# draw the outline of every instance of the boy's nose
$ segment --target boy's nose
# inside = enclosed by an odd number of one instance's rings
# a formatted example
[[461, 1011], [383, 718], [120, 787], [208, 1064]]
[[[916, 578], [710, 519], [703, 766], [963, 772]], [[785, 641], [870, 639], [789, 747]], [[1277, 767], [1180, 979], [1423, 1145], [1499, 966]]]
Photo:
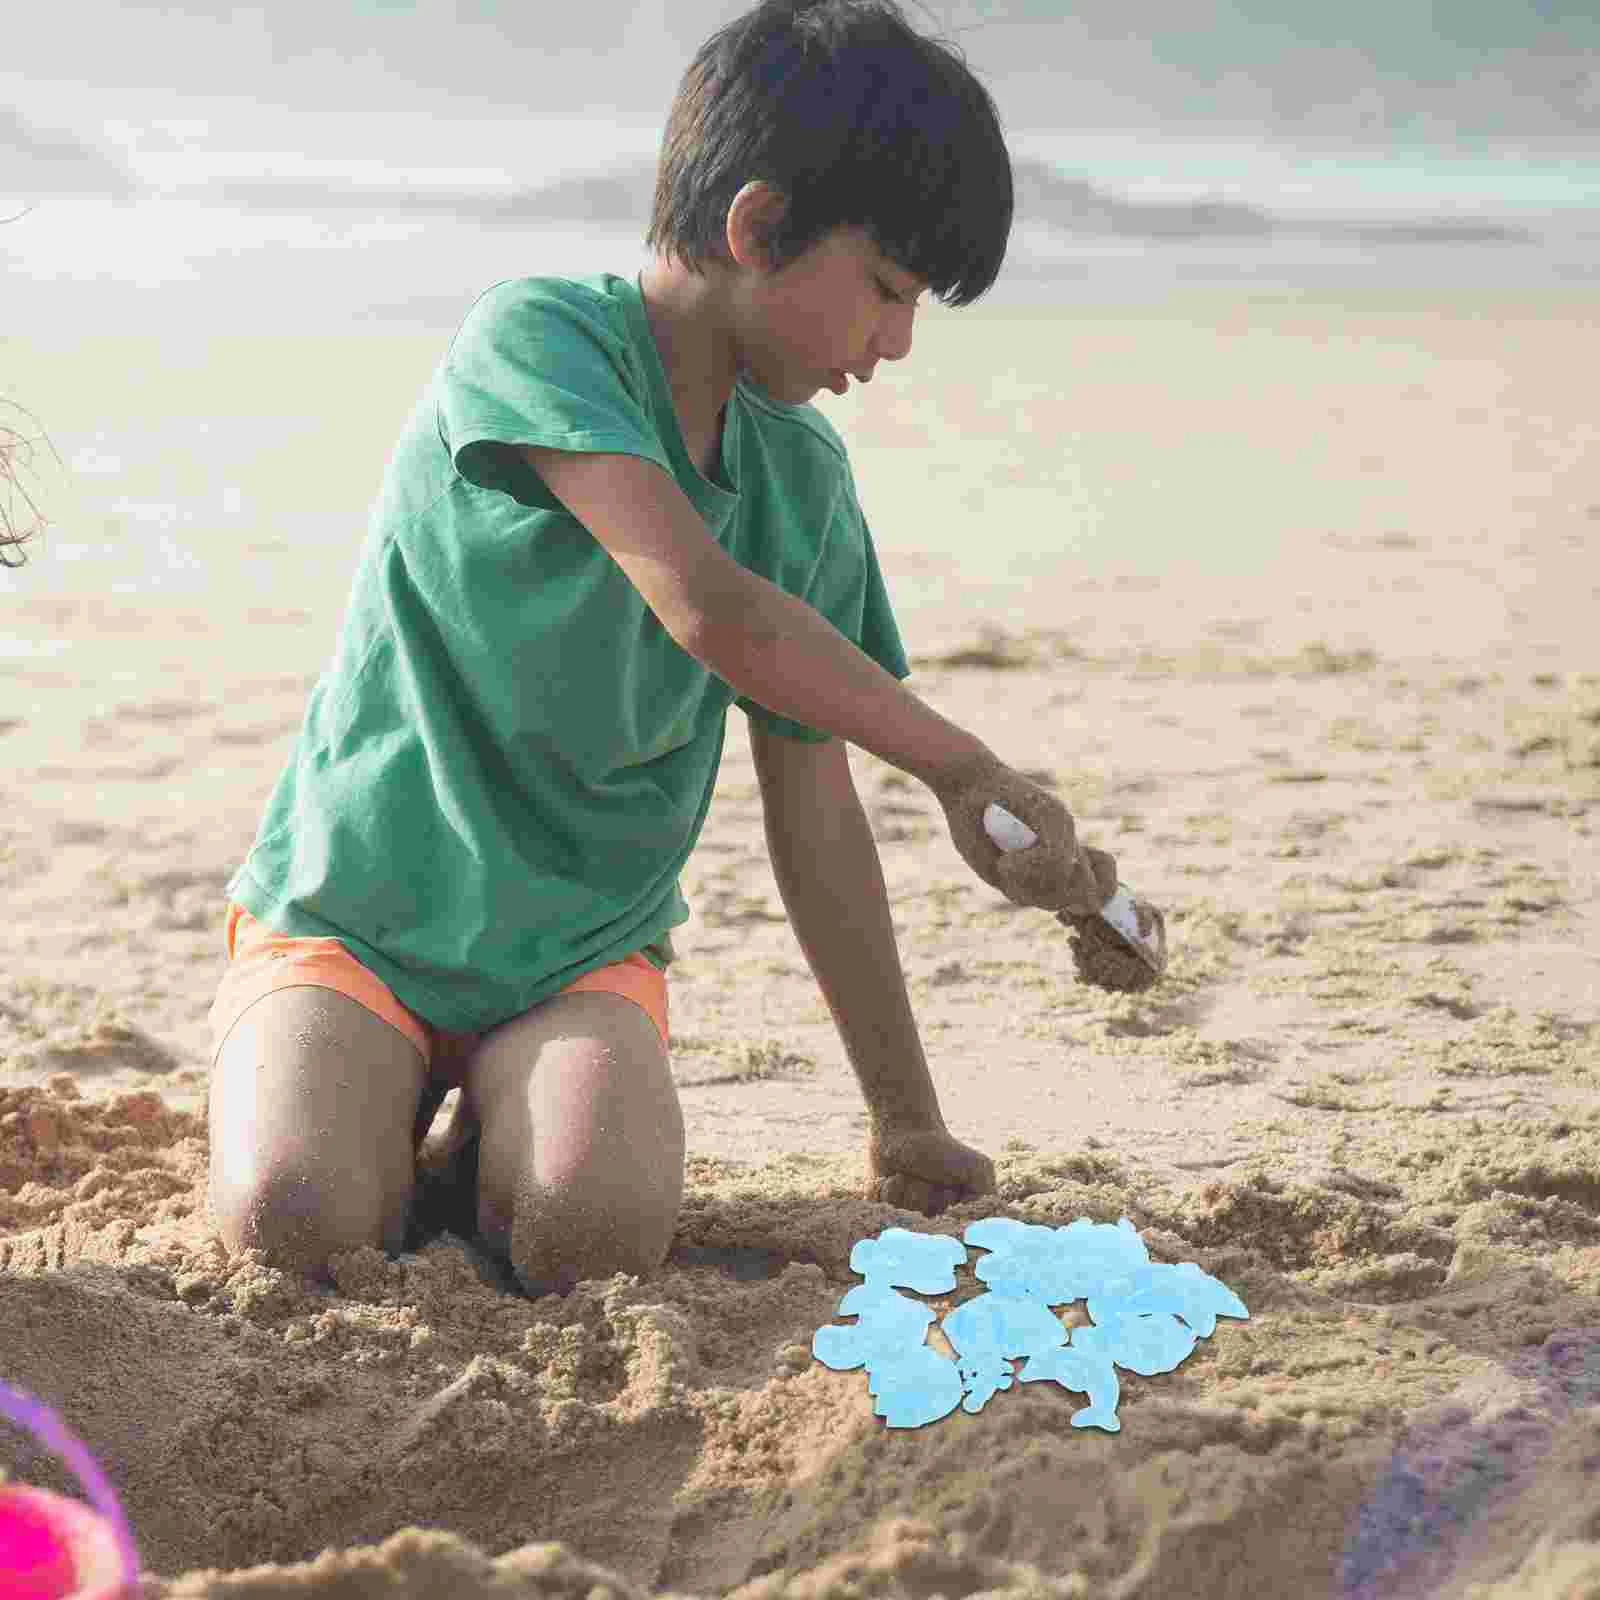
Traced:
[[878, 338], [875, 344], [877, 358], [887, 360], [902, 360], [911, 353], [913, 339], [913, 323], [910, 317], [903, 319], [903, 326], [896, 326]]

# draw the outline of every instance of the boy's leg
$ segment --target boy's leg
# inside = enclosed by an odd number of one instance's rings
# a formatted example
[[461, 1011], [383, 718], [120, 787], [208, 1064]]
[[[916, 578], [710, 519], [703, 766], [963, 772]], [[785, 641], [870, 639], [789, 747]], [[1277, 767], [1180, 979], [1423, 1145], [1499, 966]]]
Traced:
[[592, 989], [561, 994], [485, 1034], [472, 1059], [464, 1087], [480, 1122], [478, 1223], [482, 1243], [507, 1259], [529, 1293], [566, 1292], [580, 1279], [656, 1271], [670, 1249], [684, 1189], [685, 1126], [661, 1031], [646, 1009], [620, 994]]
[[230, 1249], [261, 1248], [270, 1263], [326, 1280], [329, 1255], [365, 1243], [397, 1252], [402, 1248], [414, 1174], [412, 1131], [427, 1070], [422, 1054], [404, 1034], [349, 996], [329, 988], [302, 985], [274, 990], [249, 1005], [232, 1025], [215, 1058], [209, 1087], [210, 1207], [213, 1224]]

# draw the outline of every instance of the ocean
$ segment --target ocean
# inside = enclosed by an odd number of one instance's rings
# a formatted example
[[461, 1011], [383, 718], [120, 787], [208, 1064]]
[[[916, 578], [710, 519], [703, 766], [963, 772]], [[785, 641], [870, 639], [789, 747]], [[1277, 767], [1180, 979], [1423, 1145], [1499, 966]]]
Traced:
[[[506, 122], [432, 124], [412, 147], [399, 145], [400, 123], [377, 119], [342, 157], [327, 153], [350, 123], [319, 125], [307, 114], [300, 147], [323, 155], [262, 155], [264, 137], [219, 139], [215, 121], [121, 124], [120, 163], [143, 187], [124, 195], [14, 188], [1, 196], [0, 259], [0, 419], [38, 440], [23, 479], [53, 525], [30, 545], [26, 568], [0, 571], [0, 593], [207, 594], [221, 566], [290, 596], [342, 592], [395, 433], [461, 317], [481, 291], [504, 278], [543, 273], [634, 272], [644, 264], [644, 219], [498, 223], [470, 213], [484, 199], [556, 177], [585, 124], [529, 124], [516, 171], [470, 161], [473, 150], [512, 148]], [[1263, 137], [1015, 133], [1012, 149], [1135, 210], [1135, 231], [1093, 233], [1022, 216], [1000, 282], [976, 308], [923, 313], [925, 347], [946, 348], [962, 383], [974, 369], [949, 341], [952, 320], [1026, 314], [1082, 329], [1085, 316], [1160, 313], [1195, 295], [1285, 300], [1370, 295], [1581, 296], [1600, 282], [1600, 167], [1549, 147], [1522, 160], [1438, 148], [1315, 154]], [[923, 460], [878, 443], [869, 425], [850, 436], [860, 478], [895, 484], [893, 504], [872, 519], [887, 554], [922, 543], [928, 479]], [[916, 356], [870, 394], [818, 401], [840, 423], [941, 408], [940, 392], [919, 386]], [[654, 130], [641, 121], [587, 125], [584, 160], [637, 174], [653, 153]], [[1074, 559], [1105, 569], [1127, 553], [1111, 516], [1077, 529]], [[1273, 218], [1270, 232], [1218, 233], [1180, 208], [1218, 202]], [[317, 207], [217, 198], [264, 178], [325, 191]], [[1375, 237], [1375, 228], [1438, 222], [1506, 227], [1494, 238]], [[1237, 529], [1204, 547], [1211, 565], [1265, 559], [1266, 542]], [[1004, 346], [1008, 381], [1049, 383], [1054, 369], [1027, 371], [1041, 342], [1027, 335]], [[1040, 536], [1027, 517], [1006, 521], [1020, 562]], [[36, 633], [0, 638], [0, 654], [48, 649]], [[1166, 218], [1158, 237], [1138, 232], [1139, 207]], [[340, 205], [335, 196], [354, 187], [381, 198]]]

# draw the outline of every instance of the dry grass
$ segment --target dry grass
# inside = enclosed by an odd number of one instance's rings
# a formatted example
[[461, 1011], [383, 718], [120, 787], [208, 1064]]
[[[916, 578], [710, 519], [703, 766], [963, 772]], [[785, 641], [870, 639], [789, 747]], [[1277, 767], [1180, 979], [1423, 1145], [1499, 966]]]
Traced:
[[[20, 547], [48, 524], [18, 478], [16, 464], [19, 458], [24, 461], [31, 457], [34, 438], [20, 434], [10, 427], [0, 424], [0, 498], [0, 566], [21, 566], [27, 558], [20, 555]], [[14, 495], [20, 495], [34, 519], [32, 525], [19, 528], [13, 523], [11, 512]], [[0, 403], [24, 410], [8, 399]], [[19, 551], [18, 559], [11, 559], [12, 550]]]
[[[20, 546], [49, 524], [17, 477], [17, 462], [31, 459], [33, 445], [37, 442], [36, 438], [23, 435], [0, 423], [0, 531], [0, 565], [11, 567], [24, 565], [26, 558], [20, 555]], [[26, 504], [33, 519], [33, 525], [18, 529], [13, 523], [11, 514], [14, 495], [19, 495]], [[32, 419], [32, 414], [12, 401], [3, 399], [2, 404], [23, 412]], [[18, 559], [12, 560], [9, 551], [19, 551]], [[15, 217], [4, 221], [20, 220]]]

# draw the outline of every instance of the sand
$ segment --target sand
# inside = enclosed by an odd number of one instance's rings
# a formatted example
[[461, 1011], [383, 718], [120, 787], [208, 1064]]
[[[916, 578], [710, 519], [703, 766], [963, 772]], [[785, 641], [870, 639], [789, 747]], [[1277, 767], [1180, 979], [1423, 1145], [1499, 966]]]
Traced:
[[[1207, 340], [1176, 315], [1081, 321], [1085, 362], [1018, 458], [965, 455], [962, 473], [1015, 483], [1030, 461], [1140, 456], [1184, 470], [1190, 429], [1216, 410], [1261, 466], [1190, 506], [1196, 537], [1225, 538], [1231, 508], [1273, 493], [1304, 559], [1255, 576], [1166, 571], [1018, 580], [1019, 611], [923, 607], [907, 630], [918, 692], [1068, 804], [1082, 836], [1164, 910], [1171, 966], [1149, 991], [1115, 995], [1078, 981], [1066, 928], [982, 884], [955, 853], [934, 795], [858, 750], [853, 770], [879, 840], [912, 1001], [950, 1131], [995, 1159], [999, 1193], [931, 1218], [863, 1198], [865, 1107], [766, 864], [759, 793], [742, 727], [731, 729], [712, 817], [683, 884], [695, 918], [676, 933], [671, 1048], [689, 1144], [685, 1205], [665, 1269], [531, 1301], [507, 1292], [467, 1241], [442, 1233], [400, 1259], [353, 1251], [326, 1290], [226, 1252], [207, 1227], [206, 1014], [221, 965], [221, 889], [251, 837], [328, 638], [258, 617], [245, 573], [217, 602], [19, 593], [8, 627], [71, 648], [0, 665], [6, 733], [0, 852], [0, 1376], [48, 1398], [96, 1452], [123, 1496], [156, 1600], [235, 1596], [992, 1596], [1537, 1600], [1600, 1593], [1600, 660], [1595, 641], [1600, 463], [1588, 375], [1600, 368], [1600, 296], [1584, 307], [1285, 305]], [[864, 1376], [814, 1361], [810, 1341], [852, 1284], [851, 1245], [892, 1225], [953, 1235], [987, 1215], [1055, 1225], [1127, 1215], [1157, 1261], [1196, 1261], [1246, 1302], [1170, 1374], [1121, 1373], [1120, 1435], [1068, 1426], [1081, 1395], [1033, 1383], [919, 1429], [886, 1428]], [[889, 391], [859, 400], [863, 458], [879, 476], [912, 402]], [[1321, 517], [1389, 439], [1407, 462], [1364, 516]], [[76, 1492], [52, 1462], [7, 1436], [0, 1462], [33, 1483]], [[943, 426], [981, 438], [980, 399], [954, 399]], [[968, 1264], [939, 1314], [983, 1291]]]

